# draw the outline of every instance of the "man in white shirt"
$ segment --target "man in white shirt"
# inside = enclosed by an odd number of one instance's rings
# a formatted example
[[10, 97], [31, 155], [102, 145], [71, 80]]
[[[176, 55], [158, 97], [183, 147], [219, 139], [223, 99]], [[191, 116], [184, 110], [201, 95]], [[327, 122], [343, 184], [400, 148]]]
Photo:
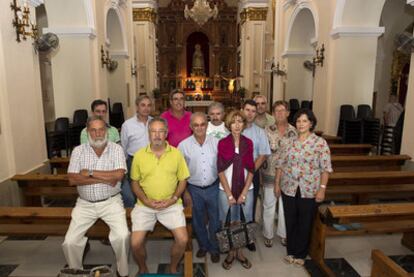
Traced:
[[[187, 181], [187, 189], [191, 196], [193, 205], [192, 208], [192, 225], [194, 229], [199, 246], [199, 250], [196, 254], [197, 257], [202, 258], [209, 252], [213, 263], [218, 263], [220, 259], [218, 244], [214, 234], [220, 229], [218, 201], [219, 185], [217, 170], [217, 153], [218, 139], [212, 136], [206, 134], [207, 126], [207, 116], [203, 113], [198, 112], [192, 114], [190, 124], [193, 135], [180, 142], [178, 148], [184, 156], [190, 171], [190, 177]], [[206, 217], [208, 220], [208, 227], [206, 223]]]
[[148, 123], [152, 118], [150, 115], [153, 107], [153, 103], [150, 97], [146, 95], [143, 95], [136, 98], [136, 115], [125, 121], [122, 126], [121, 133], [121, 144], [124, 150], [126, 159], [128, 173], [123, 180], [122, 189], [122, 195], [125, 207], [133, 207], [136, 202], [136, 198], [131, 188], [130, 170], [134, 154], [139, 150], [149, 144], [148, 129]]
[[101, 116], [91, 116], [87, 122], [87, 129], [88, 143], [82, 144], [73, 150], [68, 169], [68, 178], [70, 186], [76, 186], [79, 196], [71, 215], [71, 222], [62, 245], [63, 251], [67, 262], [70, 268], [82, 268], [82, 259], [87, 239], [85, 235], [88, 230], [98, 219], [102, 219], [109, 227], [109, 240], [116, 256], [118, 276], [128, 276], [129, 233], [126, 218], [126, 214], [120, 194], [121, 181], [126, 171], [125, 157], [121, 146], [108, 140], [107, 125]]
[[207, 133], [207, 135], [210, 135], [216, 137], [217, 139], [221, 139], [227, 136], [229, 133], [223, 121], [224, 115], [224, 108], [222, 104], [218, 102], [214, 102], [209, 106], [208, 113], [208, 114], [210, 118], [210, 122], [208, 122]]

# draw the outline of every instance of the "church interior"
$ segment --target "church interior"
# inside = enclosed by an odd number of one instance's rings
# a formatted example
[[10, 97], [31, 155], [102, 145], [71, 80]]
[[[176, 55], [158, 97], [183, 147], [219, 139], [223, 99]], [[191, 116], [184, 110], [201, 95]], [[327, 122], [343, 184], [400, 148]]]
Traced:
[[[311, 108], [318, 119], [316, 131], [326, 139], [331, 149], [334, 173], [330, 176], [325, 207], [338, 206], [338, 210], [326, 208], [327, 219], [318, 223], [311, 245], [311, 253], [303, 269], [284, 264], [285, 248], [277, 242], [272, 249], [265, 247], [259, 231], [257, 252], [245, 253], [254, 265], [249, 271], [238, 265], [228, 271], [207, 259], [192, 257], [183, 263], [184, 276], [405, 276], [414, 273], [414, 147], [414, 54], [414, 0], [120, 0], [0, 0], [0, 219], [0, 277], [43, 277], [56, 276], [66, 263], [61, 247], [68, 221], [61, 221], [50, 229], [45, 222], [62, 220], [49, 214], [40, 219], [34, 215], [44, 207], [68, 208], [72, 191], [65, 190], [66, 170], [58, 163], [69, 155], [72, 147], [79, 144], [79, 133], [84, 128], [92, 100], [102, 99], [108, 102], [110, 124], [120, 129], [123, 122], [135, 114], [135, 98], [145, 94], [155, 100], [153, 115], [159, 115], [169, 108], [169, 92], [176, 89], [184, 91], [187, 110], [204, 112], [212, 101], [221, 102], [227, 111], [240, 108], [244, 101], [258, 95], [267, 97], [269, 114], [275, 100], [289, 101], [292, 117], [299, 108]], [[147, 242], [149, 270], [155, 274], [169, 259], [170, 239], [154, 238]], [[90, 267], [105, 264], [112, 266], [115, 262], [111, 247], [91, 238], [90, 251], [84, 256], [84, 264]], [[404, 109], [393, 127], [384, 123], [384, 112], [391, 94]], [[135, 276], [137, 266], [130, 256], [130, 276]], [[33, 211], [26, 216], [19, 212], [21, 207], [30, 207]]]

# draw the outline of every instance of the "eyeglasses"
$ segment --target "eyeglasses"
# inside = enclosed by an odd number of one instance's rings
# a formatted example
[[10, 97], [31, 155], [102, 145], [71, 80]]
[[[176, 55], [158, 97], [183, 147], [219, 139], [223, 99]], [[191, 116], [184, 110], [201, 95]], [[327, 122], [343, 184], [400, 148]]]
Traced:
[[150, 133], [153, 134], [161, 134], [166, 133], [166, 130], [150, 130]]

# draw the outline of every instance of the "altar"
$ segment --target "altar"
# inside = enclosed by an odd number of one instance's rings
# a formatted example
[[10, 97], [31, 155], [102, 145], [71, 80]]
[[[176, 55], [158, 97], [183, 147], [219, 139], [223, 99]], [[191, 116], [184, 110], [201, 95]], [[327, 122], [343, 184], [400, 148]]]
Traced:
[[192, 112], [202, 112], [207, 113], [209, 105], [213, 103], [215, 101], [209, 100], [211, 101], [187, 101], [186, 100], [185, 105], [187, 109], [188, 110]]

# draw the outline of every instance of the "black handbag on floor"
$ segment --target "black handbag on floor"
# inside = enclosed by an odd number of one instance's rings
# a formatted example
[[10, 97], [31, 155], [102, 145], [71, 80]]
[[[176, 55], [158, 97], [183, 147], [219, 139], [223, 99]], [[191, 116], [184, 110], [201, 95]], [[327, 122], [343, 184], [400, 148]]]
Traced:
[[240, 217], [241, 221], [236, 223], [237, 224], [230, 225], [231, 215], [231, 206], [229, 208], [224, 226], [216, 233], [216, 237], [218, 242], [219, 249], [221, 253], [226, 253], [232, 250], [244, 247], [255, 242], [255, 233], [258, 225], [254, 222], [246, 223], [243, 208], [239, 204], [240, 210]]

